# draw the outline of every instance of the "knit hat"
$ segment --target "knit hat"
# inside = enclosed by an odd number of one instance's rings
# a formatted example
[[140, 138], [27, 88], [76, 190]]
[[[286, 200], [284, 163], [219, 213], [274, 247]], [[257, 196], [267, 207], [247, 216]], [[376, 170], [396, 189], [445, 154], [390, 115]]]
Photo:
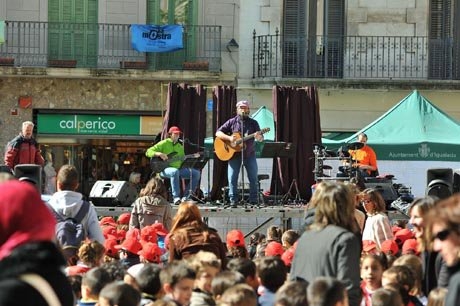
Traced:
[[138, 252], [138, 255], [140, 255], [144, 257], [147, 261], [154, 263], [160, 263], [160, 258], [162, 254], [162, 251], [159, 246], [155, 243], [154, 243], [149, 242], [144, 244], [142, 250]]
[[420, 255], [419, 246], [417, 240], [413, 238], [409, 239], [407, 239], [403, 244], [402, 249], [402, 253], [403, 255], [410, 254]]
[[130, 221], [131, 215], [130, 213], [122, 213], [118, 218], [117, 220], [118, 224], [123, 224], [128, 225]]
[[280, 256], [284, 253], [284, 249], [281, 243], [274, 241], [268, 243], [265, 249], [265, 256]]
[[240, 230], [234, 229], [236, 230], [232, 230], [227, 233], [226, 241], [227, 247], [236, 247], [240, 246], [241, 247], [245, 247], [245, 244], [244, 235]]
[[56, 223], [55, 218], [48, 207], [44, 203], [41, 199], [40, 195], [34, 186], [26, 182], [22, 182], [15, 180], [0, 183], [0, 260], [8, 255], [16, 248], [21, 245], [29, 242], [44, 241], [52, 241], [55, 236], [55, 229]]
[[395, 240], [390, 239], [382, 242], [381, 247], [381, 251], [385, 254], [390, 254], [394, 256], [398, 254], [399, 252], [399, 247]]
[[137, 254], [142, 249], [142, 245], [141, 244], [138, 240], [132, 238], [128, 238], [124, 240], [122, 244], [114, 246], [117, 250], [123, 249], [130, 252], [130, 253]]
[[156, 232], [156, 234], [162, 236], [166, 236], [169, 232], [164, 226], [162, 223], [158, 222], [151, 224], [150, 226], [154, 228]]

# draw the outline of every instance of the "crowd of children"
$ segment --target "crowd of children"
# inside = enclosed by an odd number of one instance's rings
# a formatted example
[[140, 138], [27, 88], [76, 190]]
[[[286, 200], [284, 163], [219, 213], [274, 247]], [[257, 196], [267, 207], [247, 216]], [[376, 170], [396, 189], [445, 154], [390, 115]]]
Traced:
[[[197, 206], [191, 202], [183, 202], [168, 228], [158, 221], [138, 227], [132, 226], [133, 213], [124, 213], [116, 218], [108, 216], [100, 217], [99, 223], [105, 242], [101, 243], [96, 240], [85, 240], [78, 249], [77, 256], [68, 260], [65, 272], [69, 286], [73, 291], [76, 305], [97, 305], [124, 306], [151, 305], [294, 306], [422, 306], [452, 306], [445, 302], [449, 292], [446, 288], [451, 282], [452, 264], [447, 267], [441, 256], [429, 245], [447, 240], [455, 229], [445, 229], [429, 236], [426, 231], [435, 223], [432, 210], [437, 202], [430, 198], [416, 199], [410, 209], [410, 220], [399, 221], [392, 224], [386, 215], [381, 195], [373, 190], [356, 191], [346, 184], [325, 182], [318, 185], [306, 211], [306, 231], [284, 230], [275, 225], [269, 227], [265, 233], [252, 233], [247, 244], [245, 234], [239, 229], [230, 230], [224, 238], [201, 221]], [[20, 261], [12, 261], [18, 252], [9, 250], [0, 261], [0, 267]], [[366, 217], [361, 227], [355, 209], [365, 212]], [[6, 224], [13, 226], [5, 213], [0, 225], [7, 229]], [[0, 273], [0, 288], [9, 288], [2, 279], [3, 269]], [[16, 235], [3, 233], [6, 241]], [[6, 192], [0, 195], [0, 206], [6, 203], [2, 198]], [[8, 245], [0, 240], [0, 251]], [[24, 210], [18, 210], [10, 213], [23, 214]], [[22, 188], [13, 184], [7, 188]], [[185, 246], [179, 250], [178, 244]], [[62, 303], [49, 305], [68, 305]]]

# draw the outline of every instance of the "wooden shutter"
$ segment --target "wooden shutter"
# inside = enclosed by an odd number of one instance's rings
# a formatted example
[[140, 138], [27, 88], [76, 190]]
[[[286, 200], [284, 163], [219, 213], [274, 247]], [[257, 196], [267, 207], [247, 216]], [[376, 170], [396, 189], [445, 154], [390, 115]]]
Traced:
[[283, 28], [282, 35], [283, 57], [283, 77], [303, 77], [305, 73], [306, 53], [307, 38], [306, 33], [307, 29], [306, 24], [306, 10], [307, 0], [285, 0], [283, 7]]
[[443, 79], [450, 78], [451, 74], [451, 30], [452, 4], [451, 0], [430, 0], [429, 21], [429, 35], [428, 44], [429, 52], [428, 73], [430, 78], [439, 79]]

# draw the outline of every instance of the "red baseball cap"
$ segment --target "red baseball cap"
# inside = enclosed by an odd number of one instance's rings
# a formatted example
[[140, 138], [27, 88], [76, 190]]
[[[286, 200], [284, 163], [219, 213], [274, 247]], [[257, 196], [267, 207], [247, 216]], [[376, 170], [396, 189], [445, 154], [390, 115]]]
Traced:
[[105, 250], [105, 254], [113, 258], [117, 258], [117, 249], [116, 247], [118, 244], [117, 240], [114, 238], [109, 238], [105, 240], [104, 245]]
[[232, 230], [227, 233], [226, 241], [227, 247], [235, 247], [239, 246], [241, 247], [245, 247], [245, 244], [244, 235], [240, 230], [234, 229], [236, 230]]
[[395, 233], [395, 240], [398, 244], [402, 245], [405, 241], [409, 239], [414, 238], [414, 233], [410, 230], [406, 228], [403, 228]]
[[103, 217], [99, 222], [99, 223], [101, 226], [108, 225], [116, 226], [117, 224], [113, 217], [107, 216], [105, 217]]
[[129, 213], [122, 213], [118, 218], [117, 220], [118, 224], [123, 224], [128, 225], [131, 217], [131, 214]]
[[141, 229], [141, 231], [140, 238], [141, 236], [141, 241], [153, 243], [157, 243], [157, 239], [158, 239], [156, 231], [153, 227], [149, 226], [147, 226]]
[[169, 232], [164, 226], [162, 223], [157, 222], [151, 225], [150, 226], [154, 228], [156, 232], [156, 234], [162, 236], [166, 236]]
[[162, 250], [161, 249], [156, 243], [149, 242], [144, 244], [142, 250], [138, 251], [138, 255], [144, 256], [143, 257], [150, 262], [156, 263], [160, 263], [160, 258], [162, 254]]
[[283, 252], [284, 254], [284, 249], [281, 243], [275, 241], [271, 241], [273, 242], [268, 243], [265, 249], [265, 256], [282, 256]]
[[399, 247], [395, 240], [390, 239], [382, 242], [381, 247], [381, 251], [385, 254], [397, 255], [399, 251]]
[[137, 228], [130, 228], [126, 233], [125, 238], [128, 239], [130, 238], [135, 239], [139, 241], [141, 237], [140, 230]]
[[118, 237], [117, 230], [115, 227], [111, 226], [105, 226], [102, 230], [103, 234], [106, 239], [111, 238], [116, 238]]
[[169, 134], [178, 133], [182, 133], [180, 129], [176, 126], [172, 126], [172, 128], [171, 126], [168, 132]]
[[416, 239], [412, 238], [411, 239], [407, 239], [403, 244], [402, 249], [402, 255], [411, 254], [419, 255], [420, 253], [419, 249], [419, 245]]
[[371, 240], [363, 240], [362, 243], [363, 251], [367, 253], [374, 253], [378, 250], [377, 246], [375, 242]]
[[295, 252], [295, 248], [292, 246], [284, 252], [281, 256], [281, 258], [284, 263], [287, 267], [290, 267], [292, 263], [292, 261], [294, 257]]
[[137, 254], [142, 248], [142, 246], [140, 242], [136, 239], [130, 238], [128, 238], [124, 240], [122, 244], [118, 245], [115, 246], [116, 249], [123, 249], [130, 252], [130, 253]]

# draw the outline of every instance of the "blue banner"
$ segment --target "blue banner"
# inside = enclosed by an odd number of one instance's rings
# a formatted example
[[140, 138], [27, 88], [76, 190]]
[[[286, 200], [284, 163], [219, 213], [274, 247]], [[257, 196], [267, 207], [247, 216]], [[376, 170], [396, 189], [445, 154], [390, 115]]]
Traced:
[[131, 24], [131, 44], [133, 49], [140, 52], [169, 52], [183, 49], [183, 27], [180, 25], [147, 25]]

